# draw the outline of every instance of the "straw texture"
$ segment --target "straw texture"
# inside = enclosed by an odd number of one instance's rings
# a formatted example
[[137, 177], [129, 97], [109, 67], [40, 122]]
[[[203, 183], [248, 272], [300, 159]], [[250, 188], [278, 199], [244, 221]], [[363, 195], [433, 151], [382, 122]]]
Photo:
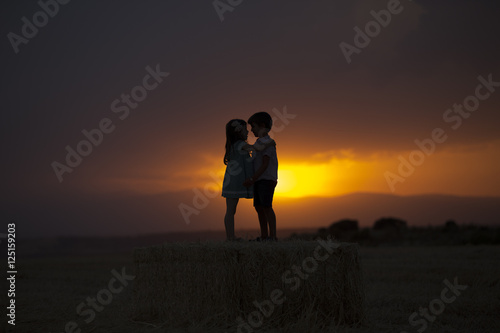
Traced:
[[170, 243], [135, 250], [136, 278], [134, 282], [134, 318], [143, 321], [165, 321], [169, 327], [186, 327], [195, 325], [201, 327], [231, 327], [239, 326], [242, 331], [267, 327], [271, 328], [286, 327], [298, 321], [306, 321], [319, 327], [360, 322], [363, 318], [364, 293], [357, 244], [305, 241], [288, 241], [270, 243], [244, 242]]

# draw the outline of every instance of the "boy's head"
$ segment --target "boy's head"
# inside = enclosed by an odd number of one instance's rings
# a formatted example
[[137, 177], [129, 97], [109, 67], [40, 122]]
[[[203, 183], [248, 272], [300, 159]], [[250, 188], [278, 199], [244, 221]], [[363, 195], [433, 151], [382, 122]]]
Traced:
[[272, 119], [270, 115], [266, 112], [258, 112], [253, 115], [249, 118], [248, 122], [251, 126], [251, 129], [253, 133], [256, 137], [262, 137], [267, 136], [272, 127]]

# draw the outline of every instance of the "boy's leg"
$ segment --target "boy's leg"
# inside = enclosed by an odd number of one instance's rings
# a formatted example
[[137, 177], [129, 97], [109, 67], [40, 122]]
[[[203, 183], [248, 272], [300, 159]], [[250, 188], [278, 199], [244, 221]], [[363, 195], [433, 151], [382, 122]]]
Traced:
[[267, 208], [260, 206], [255, 206], [255, 208], [258, 214], [259, 223], [261, 232], [261, 238], [264, 239], [268, 237], [267, 217], [265, 209]]
[[272, 207], [265, 207], [264, 214], [265, 212], [267, 222], [269, 226], [269, 229], [270, 237], [274, 239], [277, 238], [276, 227], [276, 216], [274, 211]]
[[270, 236], [273, 240], [277, 238], [276, 227], [276, 216], [274, 211], [272, 207], [274, 192], [277, 182], [269, 180], [270, 181], [266, 181], [265, 194], [263, 195], [263, 199], [264, 213], [266, 217], [266, 221], [269, 226]]
[[226, 239], [229, 240], [234, 240], [235, 236], [234, 227], [234, 217], [239, 199], [240, 198], [226, 198], [226, 213], [224, 219], [225, 228], [226, 232]]
[[264, 207], [262, 205], [262, 201], [263, 189], [262, 185], [263, 185], [262, 181], [258, 181], [254, 183], [254, 206], [256, 211], [258, 215], [259, 222], [261, 233], [261, 238], [264, 239], [268, 237], [268, 233], [267, 220]]

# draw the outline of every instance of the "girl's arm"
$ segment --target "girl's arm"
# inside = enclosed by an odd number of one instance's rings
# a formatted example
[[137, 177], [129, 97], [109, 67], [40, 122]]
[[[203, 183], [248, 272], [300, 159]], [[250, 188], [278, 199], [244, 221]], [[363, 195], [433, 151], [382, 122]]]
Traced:
[[263, 158], [261, 167], [255, 172], [253, 176], [245, 180], [246, 181], [242, 184], [246, 187], [249, 187], [253, 185], [258, 178], [262, 175], [269, 165], [270, 161], [270, 157], [266, 155], [262, 157]]
[[242, 146], [241, 150], [245, 150], [249, 152], [253, 150], [260, 151], [272, 146], [276, 146], [276, 142], [272, 139], [267, 143], [263, 144], [259, 144], [257, 143], [253, 145], [245, 144], [247, 145]]

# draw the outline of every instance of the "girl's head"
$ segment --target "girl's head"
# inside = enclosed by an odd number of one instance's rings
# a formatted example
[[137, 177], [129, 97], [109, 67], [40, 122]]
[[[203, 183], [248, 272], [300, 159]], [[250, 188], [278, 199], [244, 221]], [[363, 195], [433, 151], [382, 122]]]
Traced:
[[240, 140], [246, 141], [248, 136], [247, 124], [244, 120], [240, 119], [233, 119], [226, 124], [226, 140], [224, 160], [224, 164], [228, 165], [227, 164], [229, 160], [229, 155], [232, 145], [236, 142]]

